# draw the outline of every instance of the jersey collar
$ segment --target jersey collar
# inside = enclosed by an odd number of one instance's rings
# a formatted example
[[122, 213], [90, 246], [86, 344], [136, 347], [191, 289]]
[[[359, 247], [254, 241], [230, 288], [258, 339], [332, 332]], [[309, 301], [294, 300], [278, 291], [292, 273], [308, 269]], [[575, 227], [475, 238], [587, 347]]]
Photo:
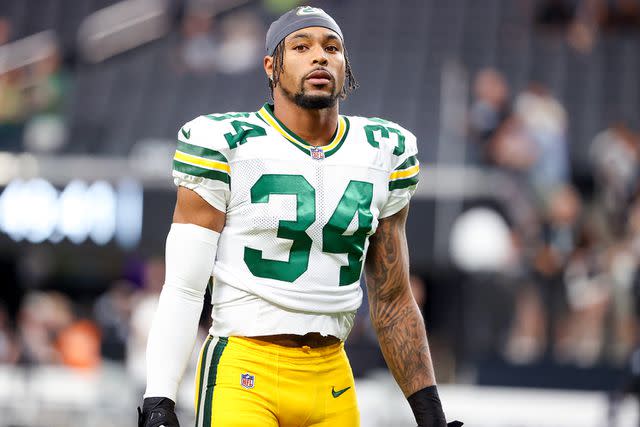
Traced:
[[349, 118], [339, 115], [338, 126], [329, 144], [317, 147], [311, 145], [298, 136], [290, 130], [280, 121], [276, 117], [273, 112], [273, 105], [266, 103], [257, 113], [258, 117], [262, 119], [296, 147], [307, 154], [311, 154], [312, 149], [321, 149], [324, 153], [324, 157], [328, 157], [338, 151], [346, 139], [350, 127]]

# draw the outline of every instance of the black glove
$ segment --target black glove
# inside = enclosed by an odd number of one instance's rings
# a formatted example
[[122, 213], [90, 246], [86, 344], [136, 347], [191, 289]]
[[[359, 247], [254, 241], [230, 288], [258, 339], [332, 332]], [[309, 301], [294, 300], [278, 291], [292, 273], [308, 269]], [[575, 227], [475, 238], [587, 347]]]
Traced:
[[[447, 427], [459, 427], [463, 426], [463, 423], [459, 421], [456, 420], [449, 423], [447, 423]], [[419, 425], [418, 427], [420, 427]]]
[[179, 422], [175, 413], [175, 403], [170, 399], [161, 397], [144, 398], [142, 410], [138, 406], [138, 427], [180, 427]]
[[[444, 426], [446, 422], [445, 417], [439, 397], [436, 386], [434, 385], [419, 390], [407, 398], [413, 412], [419, 427], [437, 427]], [[460, 427], [464, 424], [459, 421], [452, 421], [446, 425], [448, 427]]]

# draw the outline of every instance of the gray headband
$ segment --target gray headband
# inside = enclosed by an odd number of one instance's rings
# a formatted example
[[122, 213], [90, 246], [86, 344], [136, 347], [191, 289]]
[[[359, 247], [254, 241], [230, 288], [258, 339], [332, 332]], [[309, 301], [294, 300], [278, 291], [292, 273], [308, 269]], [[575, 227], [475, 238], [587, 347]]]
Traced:
[[340, 28], [334, 19], [321, 9], [308, 6], [303, 6], [288, 11], [271, 24], [267, 33], [265, 46], [268, 55], [272, 56], [277, 45], [286, 37], [290, 34], [301, 29], [309, 27], [322, 27], [327, 28], [337, 33], [342, 40], [344, 38]]

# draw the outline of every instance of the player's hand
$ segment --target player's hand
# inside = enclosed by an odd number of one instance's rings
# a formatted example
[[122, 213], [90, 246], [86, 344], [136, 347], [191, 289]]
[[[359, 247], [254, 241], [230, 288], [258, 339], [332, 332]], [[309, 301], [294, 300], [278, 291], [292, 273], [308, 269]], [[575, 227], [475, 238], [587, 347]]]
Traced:
[[179, 422], [175, 413], [175, 403], [170, 399], [162, 397], [153, 397], [144, 399], [142, 410], [138, 407], [138, 427], [180, 427]]

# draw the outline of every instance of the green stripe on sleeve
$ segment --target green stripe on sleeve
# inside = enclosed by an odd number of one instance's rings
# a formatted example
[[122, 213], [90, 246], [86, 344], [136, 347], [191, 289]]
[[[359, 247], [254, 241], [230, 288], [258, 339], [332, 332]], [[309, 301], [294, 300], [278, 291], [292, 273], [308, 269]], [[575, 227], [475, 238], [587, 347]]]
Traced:
[[395, 170], [401, 170], [409, 168], [418, 164], [418, 161], [415, 155], [411, 156], [405, 160], [402, 164], [398, 166]]
[[218, 365], [223, 352], [228, 342], [228, 337], [220, 337], [214, 349], [213, 357], [208, 374], [204, 408], [203, 427], [211, 427], [212, 415], [212, 404], [214, 388], [216, 380]]
[[188, 154], [212, 160], [228, 163], [228, 161], [226, 157], [218, 151], [187, 143], [182, 141], [178, 141], [177, 149], [182, 152]]
[[393, 181], [389, 182], [389, 191], [406, 188], [417, 184], [419, 180], [419, 173], [414, 176], [406, 179], [400, 179]]
[[231, 183], [230, 182], [230, 176], [226, 172], [211, 170], [203, 168], [189, 164], [183, 163], [177, 160], [173, 160], [173, 170], [179, 172], [189, 175], [193, 176], [200, 177], [221, 181], [227, 184]]

